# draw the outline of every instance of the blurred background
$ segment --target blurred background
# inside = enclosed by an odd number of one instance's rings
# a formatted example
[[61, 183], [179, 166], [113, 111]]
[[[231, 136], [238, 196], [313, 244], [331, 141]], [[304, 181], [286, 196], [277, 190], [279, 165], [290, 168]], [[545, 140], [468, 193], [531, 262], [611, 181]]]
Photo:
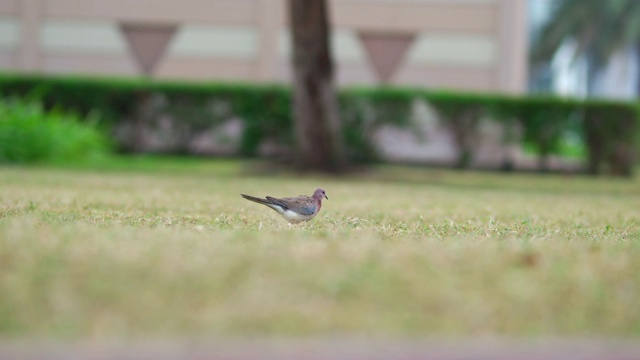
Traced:
[[[423, 1], [331, 0], [333, 30], [331, 44], [338, 67], [337, 82], [341, 85], [364, 85], [387, 84], [466, 90], [514, 92], [544, 91], [565, 95], [583, 96], [589, 94], [621, 98], [636, 97], [637, 56], [633, 37], [620, 44], [624, 34], [609, 32], [594, 36], [610, 36], [603, 43], [613, 42], [612, 61], [598, 71], [591, 91], [587, 89], [586, 56], [575, 58], [574, 53], [584, 40], [568, 38], [580, 30], [565, 23], [565, 39], [545, 55], [549, 65], [541, 69], [528, 63], [530, 48], [539, 40], [542, 28], [550, 22], [584, 22], [585, 33], [597, 25], [596, 18], [607, 14], [599, 11], [581, 19], [593, 0], [568, 1], [575, 8], [567, 15], [578, 19], [556, 19], [555, 7], [564, 1], [538, 0], [483, 0]], [[285, 0], [189, 1], [179, 4], [169, 1], [149, 0], [132, 3], [123, 0], [108, 4], [90, 0], [4, 0], [0, 6], [0, 65], [4, 71], [40, 72], [50, 74], [133, 75], [146, 74], [162, 79], [222, 80], [250, 82], [287, 82], [290, 78], [290, 46]], [[611, 5], [596, 5], [615, 8], [620, 1], [613, 1]], [[631, 18], [629, 26], [636, 26]]]
[[[327, 0], [328, 41], [335, 70], [328, 75], [338, 87], [346, 157], [352, 162], [391, 161], [462, 167], [631, 174], [635, 161], [637, 134], [638, 54], [640, 11], [636, 1], [551, 0]], [[0, 4], [0, 70], [5, 74], [38, 74], [34, 77], [4, 76], [0, 90], [5, 97], [36, 97], [48, 108], [55, 106], [85, 113], [98, 112], [121, 151], [130, 152], [291, 158], [296, 142], [288, 92], [276, 86], [293, 83], [290, 3], [283, 0], [187, 0], [180, 2], [165, 0], [112, 1], [84, 0], [3, 0]], [[114, 83], [106, 80], [141, 77], [162, 81], [150, 83]], [[197, 86], [201, 84], [237, 84], [232, 88]], [[252, 99], [253, 105], [240, 105], [232, 98]], [[608, 99], [607, 105], [591, 103], [589, 98]]]
[[[0, 65], [6, 70], [41, 72], [49, 74], [136, 75], [147, 74], [159, 79], [219, 80], [249, 82], [288, 82], [291, 78], [287, 2], [283, 0], [189, 0], [182, 2], [155, 0], [130, 1], [120, 0], [109, 3], [93, 0], [4, 0], [0, 9], [2, 36], [0, 44]], [[337, 67], [336, 80], [339, 85], [368, 85], [385, 84], [466, 90], [523, 92], [527, 90], [529, 17], [542, 17], [549, 12], [550, 1], [459, 0], [449, 1], [432, 1], [329, 0], [333, 28], [331, 43]]]

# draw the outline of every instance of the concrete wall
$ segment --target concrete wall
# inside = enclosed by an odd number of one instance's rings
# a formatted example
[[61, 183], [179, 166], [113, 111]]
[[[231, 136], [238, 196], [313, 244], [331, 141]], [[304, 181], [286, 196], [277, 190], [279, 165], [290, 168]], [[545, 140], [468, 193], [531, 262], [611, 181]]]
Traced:
[[[283, 0], [3, 0], [0, 4], [0, 69], [31, 72], [113, 75], [134, 75], [145, 73], [158, 78], [243, 81], [286, 81], [289, 77], [289, 50], [286, 4]], [[331, 16], [334, 27], [332, 46], [337, 63], [337, 82], [342, 85], [388, 83], [400, 85], [523, 93], [526, 88], [527, 48], [526, 0], [330, 0]]]

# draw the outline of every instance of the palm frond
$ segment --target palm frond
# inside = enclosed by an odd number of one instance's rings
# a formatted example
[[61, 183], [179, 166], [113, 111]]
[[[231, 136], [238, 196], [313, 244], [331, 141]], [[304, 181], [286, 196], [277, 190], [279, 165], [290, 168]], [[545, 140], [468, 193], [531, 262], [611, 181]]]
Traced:
[[597, 67], [605, 65], [614, 53], [631, 43], [637, 43], [640, 39], [640, 0], [558, 0], [554, 3], [551, 15], [548, 22], [544, 24], [539, 36], [533, 44], [531, 54], [531, 62], [536, 63], [547, 62], [551, 60], [559, 48], [569, 40], [575, 41], [576, 45], [574, 56], [587, 55]]

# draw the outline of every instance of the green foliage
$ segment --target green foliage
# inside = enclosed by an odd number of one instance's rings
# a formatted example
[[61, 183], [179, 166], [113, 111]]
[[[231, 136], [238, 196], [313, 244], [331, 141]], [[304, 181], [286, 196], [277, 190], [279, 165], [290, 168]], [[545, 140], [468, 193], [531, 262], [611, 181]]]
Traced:
[[[636, 103], [567, 100], [553, 97], [527, 97], [401, 88], [348, 88], [339, 93], [340, 110], [346, 147], [351, 161], [365, 162], [378, 160], [372, 138], [381, 126], [412, 127], [413, 105], [419, 102], [428, 103], [438, 115], [440, 121], [452, 134], [458, 150], [458, 167], [466, 167], [472, 164], [475, 146], [480, 139], [479, 126], [486, 121], [496, 122], [504, 129], [503, 142], [510, 144], [520, 144], [523, 148], [534, 149], [540, 158], [540, 170], [546, 169], [549, 155], [564, 152], [567, 138], [574, 139], [574, 148], [588, 148], [588, 168], [593, 173], [609, 172], [618, 175], [631, 174], [638, 142], [638, 116]], [[4, 75], [0, 79], [0, 95], [37, 99], [48, 109], [59, 108], [72, 111], [84, 116], [95, 110], [102, 115], [101, 121], [113, 127], [129, 126], [128, 135], [115, 138], [121, 150], [135, 151], [144, 137], [140, 129], [161, 129], [167, 120], [172, 124], [166, 136], [171, 136], [172, 147], [167, 151], [177, 154], [189, 152], [187, 146], [195, 135], [232, 119], [240, 119], [244, 125], [237, 153], [247, 156], [256, 156], [263, 141], [269, 141], [290, 149], [294, 146], [294, 125], [291, 110], [291, 92], [286, 86], [207, 83], [161, 82], [136, 79], [114, 79]]]
[[0, 100], [0, 163], [27, 163], [49, 161], [79, 160], [106, 155], [109, 150], [109, 140], [95, 125], [95, 116], [91, 116], [87, 121], [81, 121], [77, 116], [54, 110], [45, 112], [40, 104], [33, 102], [24, 102], [14, 99]]
[[379, 89], [353, 88], [342, 92], [339, 99], [340, 103], [341, 117], [345, 140], [348, 145], [349, 158], [357, 162], [369, 162], [378, 160], [375, 147], [371, 140], [376, 130], [385, 125], [404, 127], [411, 126], [411, 106], [415, 96], [413, 92], [402, 89], [391, 89], [387, 88]]
[[487, 103], [486, 98], [480, 95], [470, 94], [462, 94], [443, 92], [427, 94], [426, 101], [435, 108], [441, 119], [453, 135], [455, 143], [458, 148], [458, 158], [456, 163], [456, 167], [461, 168], [465, 168], [469, 166], [472, 160], [474, 146], [478, 139], [478, 130], [480, 122], [486, 111], [487, 107]]
[[574, 56], [585, 55], [590, 58], [593, 66], [600, 67], [606, 64], [615, 52], [631, 44], [635, 44], [640, 38], [638, 23], [640, 16], [640, 2], [633, 0], [613, 0], [607, 1], [589, 0], [559, 0], [553, 2], [550, 17], [538, 34], [534, 34], [533, 48], [531, 54], [531, 58], [534, 63], [546, 62], [550, 61], [557, 50], [569, 40], [576, 43]]
[[575, 116], [579, 108], [575, 102], [563, 99], [544, 97], [528, 97], [530, 98], [511, 99], [507, 105], [498, 110], [502, 119], [509, 119], [514, 120], [521, 126], [522, 132], [521, 140], [524, 146], [534, 149], [539, 156], [541, 170], [547, 170], [547, 160], [549, 155], [560, 153], [565, 138], [570, 134], [576, 134], [578, 123]]
[[597, 101], [583, 104], [584, 118], [584, 135], [589, 155], [588, 171], [593, 174], [600, 174], [605, 166], [608, 172], [614, 175], [625, 176], [631, 176], [638, 148], [640, 127], [638, 123], [639, 109], [638, 104], [630, 104], [615, 102]]
[[260, 143], [266, 139], [272, 139], [281, 144], [292, 145], [294, 140], [293, 131], [293, 120], [291, 110], [291, 95], [287, 88], [280, 86], [275, 86], [251, 87], [247, 86], [240, 95], [235, 98], [234, 105], [235, 112], [244, 120], [245, 127], [240, 146], [240, 150], [243, 155], [252, 156], [257, 154]]
[[[520, 97], [489, 94], [485, 95], [458, 93], [426, 93], [424, 99], [436, 109], [442, 121], [449, 126], [460, 151], [458, 162], [459, 167], [466, 167], [471, 160], [473, 146], [472, 142], [477, 140], [477, 128], [480, 121], [484, 118], [500, 122], [505, 130], [505, 142], [519, 141], [523, 147], [535, 150], [539, 157], [540, 169], [545, 172], [549, 155], [563, 153], [568, 147], [568, 139], [571, 139], [573, 149], [584, 147], [588, 150], [588, 170], [593, 174], [608, 173], [614, 175], [630, 176], [636, 161], [636, 154], [640, 138], [640, 118], [637, 103], [591, 100], [582, 101], [552, 97]], [[515, 128], [520, 128], [520, 136], [516, 137]], [[584, 146], [575, 146], [577, 141]]]

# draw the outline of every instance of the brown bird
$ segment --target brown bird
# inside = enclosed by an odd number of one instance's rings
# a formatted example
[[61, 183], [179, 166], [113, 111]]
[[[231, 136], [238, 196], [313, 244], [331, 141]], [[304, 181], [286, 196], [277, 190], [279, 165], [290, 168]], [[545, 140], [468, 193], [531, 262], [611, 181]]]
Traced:
[[265, 199], [243, 194], [240, 195], [246, 199], [269, 207], [277, 212], [282, 216], [290, 223], [298, 223], [313, 219], [319, 212], [321, 208], [323, 198], [329, 199], [328, 198], [324, 190], [320, 188], [317, 188], [312, 196], [302, 195], [295, 197], [275, 198], [268, 195]]

